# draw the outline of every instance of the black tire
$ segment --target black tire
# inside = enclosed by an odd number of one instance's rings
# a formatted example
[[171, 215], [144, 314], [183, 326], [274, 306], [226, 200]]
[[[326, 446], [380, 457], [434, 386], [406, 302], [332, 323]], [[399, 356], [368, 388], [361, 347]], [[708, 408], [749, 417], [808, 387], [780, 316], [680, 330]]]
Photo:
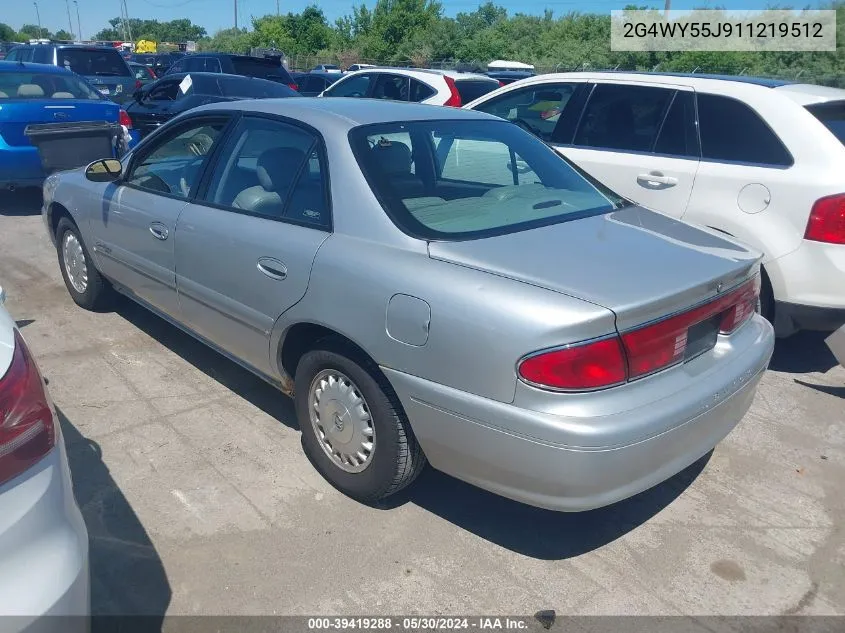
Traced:
[[[365, 358], [353, 347], [340, 341], [327, 340], [320, 343], [320, 347], [308, 352], [300, 359], [295, 372], [295, 407], [302, 435], [303, 448], [311, 461], [326, 480], [343, 493], [365, 503], [375, 502], [394, 494], [414, 481], [426, 464], [425, 457], [412, 431], [410, 424], [394, 391], [377, 367]], [[367, 405], [375, 434], [375, 445], [369, 465], [362, 472], [352, 473], [342, 470], [324, 451], [311, 422], [308, 402], [312, 380], [323, 370], [337, 370], [344, 374], [354, 383]]]
[[[57, 254], [60, 269], [67, 289], [74, 302], [81, 307], [88, 310], [97, 311], [106, 307], [112, 298], [113, 291], [108, 281], [104, 279], [96, 268], [77, 226], [69, 217], [62, 217], [57, 225], [56, 238]], [[63, 256], [63, 244], [67, 233], [72, 233], [80, 244], [87, 269], [87, 283], [83, 292], [79, 292], [70, 281]]]

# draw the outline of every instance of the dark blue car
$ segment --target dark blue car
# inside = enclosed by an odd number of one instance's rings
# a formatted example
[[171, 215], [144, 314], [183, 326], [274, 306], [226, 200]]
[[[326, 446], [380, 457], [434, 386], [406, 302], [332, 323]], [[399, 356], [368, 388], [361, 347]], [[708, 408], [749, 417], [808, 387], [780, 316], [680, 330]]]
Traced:
[[107, 99], [82, 78], [62, 67], [42, 64], [0, 61], [0, 189], [27, 186], [40, 186], [45, 176], [39, 154], [24, 132], [29, 124], [68, 123], [80, 121], [103, 121], [131, 126], [129, 118], [119, 105]]

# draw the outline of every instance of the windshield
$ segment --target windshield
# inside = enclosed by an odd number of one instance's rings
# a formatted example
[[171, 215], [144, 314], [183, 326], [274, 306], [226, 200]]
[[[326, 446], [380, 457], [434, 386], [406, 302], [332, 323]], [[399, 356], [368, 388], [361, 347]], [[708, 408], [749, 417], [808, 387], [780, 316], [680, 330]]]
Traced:
[[841, 101], [809, 106], [806, 108], [823, 123], [836, 137], [841, 142], [845, 145], [845, 101]]
[[58, 64], [84, 76], [131, 76], [128, 66], [116, 50], [108, 49], [68, 49], [58, 49]]
[[100, 95], [82, 79], [70, 73], [60, 73], [40, 74], [28, 72], [8, 72], [0, 74], [0, 99], [74, 99], [101, 100]]
[[235, 74], [258, 77], [282, 82], [283, 83], [292, 83], [290, 76], [277, 60], [258, 58], [232, 56], [231, 60]]
[[550, 148], [530, 134], [507, 122], [464, 120], [421, 121], [361, 126], [350, 131], [350, 141], [357, 160], [371, 187], [390, 217], [405, 232], [423, 239], [453, 240], [498, 235], [608, 212], [629, 203], [601, 185], [588, 179]]

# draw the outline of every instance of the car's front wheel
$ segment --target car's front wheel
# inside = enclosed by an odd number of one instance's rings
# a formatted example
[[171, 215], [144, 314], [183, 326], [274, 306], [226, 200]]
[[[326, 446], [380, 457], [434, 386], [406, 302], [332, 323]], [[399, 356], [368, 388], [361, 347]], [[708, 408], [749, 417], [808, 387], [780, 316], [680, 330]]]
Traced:
[[95, 310], [103, 308], [111, 297], [111, 288], [107, 280], [103, 278], [95, 267], [77, 226], [68, 217], [62, 217], [58, 224], [56, 234], [56, 241], [59, 265], [64, 281], [69, 293], [76, 304], [88, 310]]
[[350, 497], [366, 502], [378, 501], [406, 487], [417, 477], [425, 464], [425, 458], [396, 395], [378, 368], [349, 346], [340, 343], [307, 352], [299, 361], [295, 374], [295, 405], [305, 451], [318, 470], [331, 484]]

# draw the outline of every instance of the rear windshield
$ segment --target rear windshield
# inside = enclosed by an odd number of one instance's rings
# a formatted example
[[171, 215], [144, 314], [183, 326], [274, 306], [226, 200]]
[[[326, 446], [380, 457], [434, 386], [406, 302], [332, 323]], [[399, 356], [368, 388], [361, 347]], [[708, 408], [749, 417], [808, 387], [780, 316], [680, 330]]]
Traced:
[[276, 60], [248, 57], [232, 57], [231, 59], [234, 69], [235, 74], [244, 75], [263, 78], [287, 84], [294, 83], [285, 68]]
[[222, 75], [217, 80], [222, 94], [228, 97], [251, 98], [281, 98], [301, 95], [288, 87], [280, 83], [255, 78], [241, 77], [233, 75]]
[[420, 121], [362, 126], [350, 131], [350, 141], [357, 160], [371, 187], [390, 217], [405, 232], [423, 239], [455, 240], [498, 235], [607, 212], [627, 204], [622, 198], [584, 176], [536, 137], [505, 121], [477, 121], [465, 120]]
[[74, 99], [101, 100], [101, 96], [83, 80], [70, 73], [61, 73], [39, 74], [28, 72], [7, 72], [0, 74], [0, 102], [7, 99]]
[[498, 88], [499, 86], [498, 82], [494, 80], [456, 80], [456, 87], [463, 103], [466, 104]]
[[845, 101], [841, 101], [809, 106], [806, 108], [823, 123], [837, 138], [841, 142], [845, 145]]
[[108, 49], [59, 49], [57, 53], [58, 59], [58, 65], [67, 67], [74, 72], [84, 76], [120, 76], [131, 77], [131, 72], [121, 56], [116, 50]]

